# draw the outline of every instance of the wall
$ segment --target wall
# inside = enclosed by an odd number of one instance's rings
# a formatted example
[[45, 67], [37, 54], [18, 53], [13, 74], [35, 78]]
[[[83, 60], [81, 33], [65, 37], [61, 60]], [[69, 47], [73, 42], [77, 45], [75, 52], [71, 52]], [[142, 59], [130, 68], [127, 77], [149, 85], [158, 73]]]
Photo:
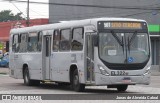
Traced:
[[[49, 7], [49, 22], [51, 23], [66, 20], [83, 19], [87, 18], [100, 17], [127, 17], [143, 19], [148, 20], [146, 21], [150, 24], [158, 24], [160, 23], [159, 16], [160, 18], [160, 13], [157, 12], [159, 11], [153, 10], [147, 10], [129, 9], [122, 9], [125, 8], [135, 8], [137, 7], [143, 9], [147, 9], [157, 7], [159, 7], [160, 3], [160, 1], [158, 0], [49, 0], [50, 3], [69, 4], [82, 5], [97, 5], [105, 7], [107, 7], [109, 8], [89, 7], [79, 6], [54, 5], [52, 4]], [[118, 7], [116, 8], [110, 8], [109, 7]]]
[[[18, 23], [18, 22], [22, 25], [20, 26], [26, 27], [26, 20], [21, 20], [19, 21], [14, 21], [4, 22], [0, 22], [0, 41], [8, 41], [9, 39], [9, 34], [11, 33], [9, 33], [12, 28], [16, 26], [14, 25]], [[48, 24], [49, 20], [48, 22], [48, 19], [31, 19], [30, 22], [30, 26], [37, 25]]]

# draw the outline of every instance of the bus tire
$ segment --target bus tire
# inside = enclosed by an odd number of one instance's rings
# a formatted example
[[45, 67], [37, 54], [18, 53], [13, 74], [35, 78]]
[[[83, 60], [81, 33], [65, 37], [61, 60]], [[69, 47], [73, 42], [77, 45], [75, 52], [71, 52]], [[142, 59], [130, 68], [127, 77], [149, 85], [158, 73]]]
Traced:
[[117, 89], [119, 92], [123, 92], [127, 90], [128, 86], [129, 85], [117, 85]]
[[32, 85], [31, 84], [31, 80], [30, 79], [28, 67], [27, 66], [24, 70], [23, 76], [24, 80], [24, 84], [28, 86]]
[[72, 80], [73, 78], [72, 82], [73, 90], [79, 92], [80, 92], [84, 91], [85, 87], [85, 85], [80, 83], [79, 82], [78, 70], [76, 69], [75, 71], [74, 69], [73, 76]]
[[28, 68], [27, 66], [24, 70], [23, 76], [24, 78], [24, 84], [28, 86], [30, 86], [35, 85], [33, 86], [38, 85], [40, 84], [40, 81], [38, 80], [31, 80], [30, 77]]
[[35, 86], [41, 85], [40, 84], [40, 80], [30, 80], [32, 81], [32, 85]]
[[60, 82], [59, 81], [58, 86], [67, 86], [71, 84], [68, 83]]

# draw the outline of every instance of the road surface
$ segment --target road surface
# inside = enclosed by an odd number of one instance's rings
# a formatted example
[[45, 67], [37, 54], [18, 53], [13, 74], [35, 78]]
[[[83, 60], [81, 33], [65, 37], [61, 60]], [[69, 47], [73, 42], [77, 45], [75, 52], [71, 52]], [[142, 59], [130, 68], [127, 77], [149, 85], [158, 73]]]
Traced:
[[[115, 89], [107, 89], [107, 87], [105, 86], [86, 86], [86, 90], [83, 92], [78, 93], [78, 92], [73, 91], [70, 87], [71, 86], [59, 86], [56, 84], [50, 83], [46, 84], [42, 84], [39, 86], [25, 86], [23, 83], [23, 79], [16, 79], [12, 78], [7, 75], [4, 75], [3, 73], [1, 74], [0, 75], [0, 94], [66, 94], [65, 96], [63, 95], [56, 95], [57, 97], [55, 98], [60, 98], [60, 100], [54, 100], [54, 103], [77, 103], [83, 103], [81, 102], [88, 103], [160, 103], [160, 101], [157, 100], [101, 100], [102, 97], [104, 99], [104, 96], [115, 95], [119, 95], [119, 96], [123, 95], [127, 95], [146, 94], [160, 94], [160, 76], [152, 76], [151, 79], [151, 84], [149, 85], [139, 85], [129, 86], [126, 92], [122, 93], [117, 92], [117, 90]], [[53, 100], [37, 101], [8, 101], [2, 100], [4, 101], [0, 101], [0, 103], [46, 103], [53, 103]], [[98, 100], [83, 100], [87, 98], [93, 97], [96, 96], [95, 98], [101, 98]], [[65, 100], [64, 101], [63, 96], [66, 98], [69, 98], [69, 100]], [[78, 96], [78, 100], [74, 100], [74, 99], [77, 95]], [[84, 99], [84, 94], [86, 96]], [[160, 96], [159, 97], [160, 99]]]

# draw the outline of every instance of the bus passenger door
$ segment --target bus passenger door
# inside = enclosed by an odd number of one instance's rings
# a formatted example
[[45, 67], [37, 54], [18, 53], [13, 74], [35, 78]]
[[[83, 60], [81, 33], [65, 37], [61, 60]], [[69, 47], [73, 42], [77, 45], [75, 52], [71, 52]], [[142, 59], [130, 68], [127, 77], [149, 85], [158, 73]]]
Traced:
[[42, 56], [43, 70], [42, 69], [43, 74], [42, 72], [43, 78], [45, 80], [49, 80], [51, 78], [50, 75], [50, 62], [51, 48], [51, 36], [47, 35], [43, 37], [43, 58]]
[[86, 68], [87, 82], [94, 83], [95, 79], [94, 68], [94, 49], [93, 40], [91, 34], [92, 33], [87, 33], [86, 38], [86, 43], [85, 41], [86, 45]]

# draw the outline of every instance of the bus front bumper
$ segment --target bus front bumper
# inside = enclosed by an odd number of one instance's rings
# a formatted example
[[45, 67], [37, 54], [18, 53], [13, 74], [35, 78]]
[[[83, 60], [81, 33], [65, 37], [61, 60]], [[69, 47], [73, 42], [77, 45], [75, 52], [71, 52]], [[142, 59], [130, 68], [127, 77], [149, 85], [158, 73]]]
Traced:
[[99, 73], [96, 73], [95, 78], [95, 85], [118, 85], [125, 84], [129, 85], [142, 84], [149, 85], [150, 83], [150, 74], [137, 76], [109, 76], [103, 75]]

